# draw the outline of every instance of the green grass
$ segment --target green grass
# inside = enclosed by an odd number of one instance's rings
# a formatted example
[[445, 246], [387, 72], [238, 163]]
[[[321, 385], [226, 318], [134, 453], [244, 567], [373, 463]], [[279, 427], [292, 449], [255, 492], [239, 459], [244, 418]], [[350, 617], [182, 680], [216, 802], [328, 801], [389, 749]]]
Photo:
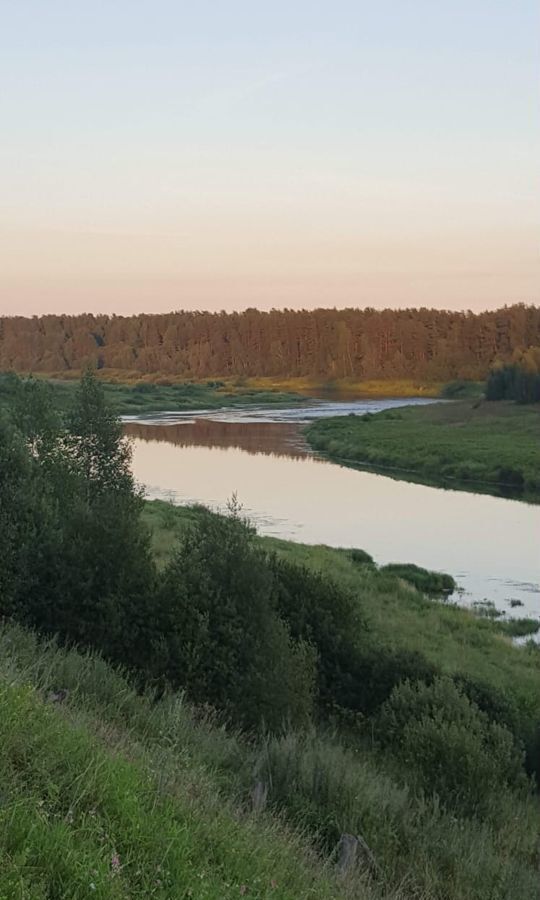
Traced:
[[[530, 716], [540, 723], [540, 647], [514, 647], [501, 622], [454, 605], [432, 600], [386, 567], [378, 568], [360, 555], [360, 564], [351, 549], [337, 549], [322, 545], [314, 546], [268, 537], [258, 537], [259, 541], [270, 551], [276, 552], [289, 560], [324, 573], [357, 595], [367, 622], [375, 639], [392, 648], [421, 652], [446, 675], [461, 673], [486, 683], [515, 698], [524, 715]], [[198, 514], [195, 507], [177, 507], [162, 501], [150, 501], [145, 504], [144, 518], [151, 531], [153, 550], [159, 563], [166, 564], [181, 533]]]
[[[289, 406], [300, 403], [306, 403], [306, 398], [297, 393], [275, 390], [270, 388], [260, 389], [211, 380], [203, 383], [190, 382], [162, 383], [158, 384], [146, 381], [141, 381], [134, 384], [124, 384], [102, 381], [105, 395], [113, 411], [118, 415], [153, 413], [164, 411], [184, 411], [255, 405]], [[78, 380], [46, 379], [51, 388], [54, 405], [61, 411], [65, 411], [71, 406], [78, 384]], [[13, 383], [9, 375], [0, 375], [0, 406], [10, 404]]]
[[[44, 641], [20, 627], [3, 622], [0, 631], [0, 899], [63, 898], [225, 898], [243, 896], [263, 898], [355, 898], [369, 900], [539, 900], [538, 843], [540, 816], [536, 800], [494, 791], [489, 816], [473, 820], [445, 811], [436, 797], [421, 795], [390, 753], [379, 749], [366, 737], [352, 741], [324, 729], [279, 734], [257, 742], [229, 729], [212, 711], [193, 708], [181, 695], [167, 694], [159, 699], [136, 691], [125, 674], [110, 667], [98, 655], [59, 648], [54, 641]], [[540, 652], [533, 647], [516, 648], [500, 631], [498, 622], [429, 599], [395, 573], [381, 570], [360, 552], [260, 538], [265, 548], [330, 575], [357, 595], [374, 638], [396, 647], [419, 650], [448, 673], [468, 674], [514, 698], [522, 714], [540, 721]], [[178, 508], [156, 500], [145, 504], [144, 514], [158, 562], [165, 563], [186, 526], [199, 515], [197, 508]], [[372, 852], [348, 878], [336, 878], [336, 843], [343, 832], [361, 835]], [[255, 816], [250, 810], [250, 790], [259, 778], [268, 786], [268, 808]], [[54, 702], [60, 690], [67, 692], [63, 703]]]
[[[235, 898], [244, 894], [255, 898], [378, 897], [378, 892], [338, 884], [331, 865], [318, 858], [305, 839], [272, 817], [255, 817], [246, 808], [247, 793], [240, 790], [242, 751], [234, 737], [227, 737], [218, 726], [212, 728], [177, 698], [168, 698], [157, 705], [136, 694], [127, 681], [97, 658], [59, 650], [51, 643], [41, 646], [32, 635], [9, 625], [1, 630], [2, 658], [0, 669], [0, 896], [6, 900], [38, 900], [48, 898], [190, 898]], [[47, 696], [59, 685], [69, 692], [65, 704], [46, 703]], [[230, 764], [237, 770], [236, 781], [225, 776]]]
[[453, 577], [445, 573], [434, 572], [413, 564], [408, 564], [392, 563], [383, 567], [380, 571], [389, 573], [413, 585], [420, 591], [430, 596], [437, 596], [449, 594], [456, 590], [457, 585]]
[[359, 466], [373, 466], [430, 483], [445, 483], [481, 488], [490, 493], [512, 491], [527, 499], [540, 499], [540, 410], [505, 402], [460, 401], [417, 407], [409, 407], [361, 416], [351, 416], [319, 420], [310, 425], [304, 433], [313, 447], [335, 460]]
[[[540, 897], [537, 877], [539, 814], [535, 801], [500, 796], [497, 812], [490, 821], [467, 820], [445, 813], [435, 798], [418, 796], [408, 788], [402, 772], [367, 745], [348, 749], [326, 733], [286, 734], [255, 744], [224, 728], [211, 714], [192, 708], [181, 696], [169, 695], [157, 701], [134, 690], [124, 676], [95, 655], [57, 648], [53, 641], [43, 642], [22, 628], [5, 623], [0, 629], [0, 869], [0, 897], [10, 900], [50, 898], [225, 898], [243, 896], [262, 898], [356, 898], [366, 900], [529, 900]], [[347, 880], [336, 879], [334, 841], [343, 832], [362, 835], [372, 852], [375, 867], [364, 860]], [[249, 795], [255, 778], [269, 784], [268, 808], [257, 816], [250, 812]], [[49, 702], [60, 689], [66, 692], [64, 703]]]
[[499, 628], [506, 634], [512, 637], [526, 637], [537, 633], [540, 629], [540, 620], [531, 618], [517, 618], [501, 622]]
[[483, 397], [485, 387], [485, 383], [481, 382], [459, 379], [445, 384], [441, 390], [440, 395], [442, 399], [461, 400], [472, 399], [477, 400]]
[[[439, 383], [424, 384], [403, 380], [383, 380], [362, 382], [344, 379], [332, 382], [303, 378], [280, 379], [261, 378], [211, 379], [202, 382], [186, 381], [164, 377], [152, 380], [129, 373], [102, 376], [98, 374], [108, 400], [116, 415], [135, 415], [168, 411], [173, 412], [259, 405], [280, 407], [304, 404], [309, 397], [328, 396], [338, 400], [354, 397], [433, 397], [444, 396], [447, 389], [451, 391], [454, 383], [446, 386]], [[78, 377], [60, 377], [37, 375], [51, 386], [55, 406], [63, 412], [70, 407], [78, 384]], [[11, 399], [12, 379], [9, 374], [0, 373], [0, 407], [8, 405]], [[478, 386], [473, 382], [459, 382], [458, 395], [477, 396]]]

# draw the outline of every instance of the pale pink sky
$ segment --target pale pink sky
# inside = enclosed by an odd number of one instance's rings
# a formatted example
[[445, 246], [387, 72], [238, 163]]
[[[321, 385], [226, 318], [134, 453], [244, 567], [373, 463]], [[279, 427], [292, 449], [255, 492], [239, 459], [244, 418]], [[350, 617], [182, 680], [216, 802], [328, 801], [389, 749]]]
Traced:
[[23, 0], [9, 9], [0, 36], [0, 112], [3, 129], [0, 164], [0, 314], [97, 311], [122, 313], [189, 308], [210, 308], [419, 305], [480, 309], [516, 302], [540, 302], [540, 125], [538, 99], [540, 11], [534, 0], [516, 6], [497, 0], [457, 0], [453, 3], [340, 0], [333, 5], [315, 0], [265, 5], [236, 0], [226, 4], [135, 0], [90, 4], [77, 0]]

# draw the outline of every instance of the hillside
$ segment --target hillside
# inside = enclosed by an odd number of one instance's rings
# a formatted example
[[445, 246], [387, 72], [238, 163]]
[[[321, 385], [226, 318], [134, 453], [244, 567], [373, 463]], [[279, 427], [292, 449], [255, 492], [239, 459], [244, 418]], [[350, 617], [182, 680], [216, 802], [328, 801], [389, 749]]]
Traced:
[[240, 769], [243, 747], [183, 703], [181, 697], [167, 697], [158, 704], [136, 693], [123, 678], [97, 657], [64, 651], [12, 625], [0, 628], [0, 860], [0, 896], [9, 900], [44, 900], [48, 898], [110, 898], [116, 900], [192, 898], [272, 898], [347, 897], [372, 900], [383, 895], [339, 879], [300, 836], [270, 816], [256, 816], [249, 807], [249, 771]]
[[511, 360], [514, 350], [540, 343], [540, 308], [518, 305], [481, 313], [417, 309], [389, 310], [359, 309], [275, 310], [265, 313], [252, 308], [240, 313], [178, 312], [159, 315], [112, 316], [98, 315], [23, 317], [0, 317], [0, 371], [63, 373], [82, 371], [89, 364], [123, 378], [145, 375], [191, 378], [233, 377], [343, 379], [418, 379], [429, 382], [444, 382], [458, 378], [484, 380], [493, 362]]
[[88, 372], [78, 387], [71, 407], [60, 416], [45, 381], [20, 380], [0, 415], [0, 898], [160, 898], [357, 898], [361, 900], [538, 900], [540, 654], [534, 641], [514, 647], [506, 623], [479, 617], [443, 601], [452, 577], [407, 565], [378, 567], [364, 551], [313, 547], [259, 536], [233, 500], [226, 515], [143, 500], [130, 471], [130, 447], [98, 381]]

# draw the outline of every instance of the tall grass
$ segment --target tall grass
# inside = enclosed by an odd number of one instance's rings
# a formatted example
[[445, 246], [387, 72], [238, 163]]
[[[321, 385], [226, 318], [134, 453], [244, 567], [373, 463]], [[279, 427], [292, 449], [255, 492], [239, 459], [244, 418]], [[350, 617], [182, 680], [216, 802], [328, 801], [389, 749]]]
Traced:
[[[179, 694], [158, 699], [137, 693], [124, 676], [95, 655], [57, 647], [53, 640], [43, 643], [32, 633], [6, 623], [0, 632], [0, 728], [2, 771], [0, 789], [8, 799], [1, 807], [0, 847], [7, 861], [0, 883], [6, 897], [235, 897], [244, 892], [253, 897], [340, 897], [442, 900], [529, 900], [540, 896], [537, 872], [538, 811], [534, 801], [501, 798], [497, 813], [481, 822], [448, 814], [434, 797], [420, 795], [407, 785], [407, 775], [387, 756], [362, 743], [349, 750], [330, 733], [287, 733], [256, 744], [228, 729], [210, 712], [193, 708]], [[335, 880], [336, 843], [344, 831], [362, 836], [371, 855], [360, 855], [358, 869], [345, 880]], [[258, 778], [269, 786], [267, 810], [255, 816], [250, 811], [250, 789]], [[54, 702], [60, 691], [65, 692], [63, 704]]]
[[[368, 877], [338, 881], [332, 866], [318, 857], [302, 836], [271, 817], [255, 817], [238, 799], [233, 780], [226, 777], [228, 770], [239, 771], [237, 741], [171, 697], [154, 706], [148, 697], [139, 697], [122, 677], [96, 657], [57, 649], [51, 642], [41, 647], [37, 639], [18, 628], [5, 626], [1, 634], [2, 655], [0, 689], [0, 840], [0, 896], [21, 900], [57, 897], [74, 898], [230, 898], [245, 895], [260, 898], [356, 897], [360, 900], [374, 900], [383, 894], [368, 887]], [[60, 683], [67, 694], [63, 704], [44, 702]]]

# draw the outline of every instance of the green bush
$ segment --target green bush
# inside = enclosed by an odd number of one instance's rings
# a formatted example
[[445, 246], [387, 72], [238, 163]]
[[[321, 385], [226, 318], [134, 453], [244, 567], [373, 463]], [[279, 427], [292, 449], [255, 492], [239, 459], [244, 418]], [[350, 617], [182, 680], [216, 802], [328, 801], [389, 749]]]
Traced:
[[358, 656], [355, 669], [355, 689], [352, 707], [368, 716], [372, 716], [390, 696], [395, 688], [404, 682], [420, 680], [430, 684], [440, 673], [438, 668], [419, 652], [390, 647], [371, 641], [362, 654]]
[[269, 566], [276, 580], [277, 594], [277, 608], [281, 617], [287, 624], [293, 637], [299, 641], [306, 641], [315, 648], [318, 658], [317, 674], [319, 699], [324, 706], [356, 709], [356, 670], [362, 654], [361, 647], [366, 640], [367, 629], [358, 597], [339, 585], [334, 580], [307, 568], [274, 556], [269, 558]]
[[213, 704], [247, 727], [265, 726], [275, 731], [288, 719], [300, 725], [310, 718], [313, 700], [315, 656], [307, 641], [290, 630], [276, 610], [275, 579], [264, 554], [254, 540], [255, 533], [234, 507], [228, 517], [217, 516], [204, 510], [184, 537], [175, 556], [162, 575], [156, 598], [155, 613], [148, 625], [153, 632], [154, 658], [154, 675], [164, 676], [174, 686], [184, 686], [194, 701]]
[[449, 574], [431, 571], [419, 566], [412, 564], [391, 563], [385, 566], [381, 567], [381, 571], [394, 575], [410, 583], [423, 593], [436, 596], [451, 593], [456, 589], [456, 582]]
[[372, 556], [364, 550], [356, 548], [352, 548], [349, 552], [350, 559], [357, 565], [374, 565], [374, 561]]
[[490, 720], [450, 678], [437, 678], [431, 685], [420, 682], [402, 684], [395, 688], [390, 697], [383, 705], [377, 720], [376, 734], [381, 744], [392, 749], [406, 767], [416, 775], [418, 784], [424, 791], [437, 793], [445, 805], [458, 808], [468, 815], [486, 815], [494, 802], [493, 785], [497, 785], [500, 791], [511, 790], [524, 791], [528, 784], [522, 768], [523, 755], [516, 746], [513, 736], [507, 728]]

